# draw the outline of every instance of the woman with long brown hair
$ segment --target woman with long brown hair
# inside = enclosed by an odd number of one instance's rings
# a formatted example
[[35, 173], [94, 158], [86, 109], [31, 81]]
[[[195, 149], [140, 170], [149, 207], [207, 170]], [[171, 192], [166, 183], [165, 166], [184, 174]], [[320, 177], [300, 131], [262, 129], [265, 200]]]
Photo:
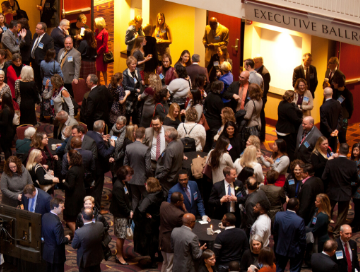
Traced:
[[160, 76], [153, 73], [149, 75], [149, 85], [139, 97], [138, 95], [138, 100], [143, 102], [143, 107], [140, 125], [140, 127], [146, 127], [144, 128], [150, 127], [151, 121], [151, 119], [153, 115], [155, 107], [155, 93], [161, 89], [162, 87]]
[[135, 41], [134, 46], [131, 52], [131, 55], [135, 57], [137, 61], [137, 67], [140, 71], [141, 76], [142, 80], [145, 80], [144, 70], [145, 66], [145, 62], [149, 61], [152, 57], [151, 53], [145, 56], [145, 53], [143, 48], [146, 44], [147, 42], [145, 37], [143, 36], [138, 36]]
[[81, 61], [80, 78], [86, 79], [87, 78], [89, 74], [96, 74], [96, 64], [95, 66], [97, 53], [96, 47], [97, 49], [97, 43], [95, 39], [94, 33], [91, 29], [87, 28], [86, 30], [85, 28], [84, 36], [77, 49], [80, 52], [81, 56]]
[[47, 170], [49, 169], [49, 162], [50, 164], [52, 160], [58, 160], [58, 156], [56, 155], [53, 156], [48, 145], [48, 138], [46, 133], [44, 132], [36, 132], [33, 136], [31, 140], [30, 148], [29, 153], [34, 149], [39, 149], [42, 153], [42, 160], [38, 163], [41, 163], [43, 167]]
[[169, 111], [164, 120], [164, 125], [173, 127], [176, 129], [177, 129], [181, 121], [180, 108], [180, 106], [176, 103], [172, 103], [169, 108]]
[[169, 46], [172, 42], [172, 39], [170, 29], [168, 25], [167, 25], [165, 21], [165, 17], [164, 13], [158, 13], [157, 16], [156, 27], [152, 36], [156, 38], [157, 44], [156, 48], [158, 53], [158, 57], [159, 61], [162, 61], [162, 58], [164, 54], [170, 54], [170, 51]]

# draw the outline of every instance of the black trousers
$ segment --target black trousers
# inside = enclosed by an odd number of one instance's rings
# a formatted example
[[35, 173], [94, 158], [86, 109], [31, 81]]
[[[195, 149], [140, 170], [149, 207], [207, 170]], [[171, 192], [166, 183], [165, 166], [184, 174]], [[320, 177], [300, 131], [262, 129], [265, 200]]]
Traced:
[[351, 226], [355, 228], [360, 229], [360, 199], [354, 198], [353, 197], [354, 209], [354, 218], [351, 224]]
[[303, 258], [303, 252], [298, 255], [298, 256], [291, 258], [284, 256], [276, 254], [276, 271], [279, 272], [285, 271], [285, 268], [289, 260], [290, 260], [290, 272], [300, 272], [302, 264]]
[[79, 267], [79, 271], [82, 272], [101, 272], [100, 264], [99, 264], [97, 265], [96, 265], [84, 268], [83, 267]]
[[100, 211], [101, 205], [101, 200], [104, 183], [104, 173], [101, 171], [96, 174], [95, 185], [92, 192], [92, 196], [94, 197], [95, 201], [95, 205]]
[[37, 86], [38, 90], [42, 90], [42, 79], [40, 69], [40, 65], [37, 65], [35, 61], [36, 60], [32, 60], [31, 65], [32, 63], [32, 67], [34, 71], [34, 80]]
[[291, 162], [292, 161], [295, 159], [296, 140], [297, 133], [290, 133], [289, 135], [283, 136], [277, 135], [278, 139], [282, 139], [286, 142], [287, 146], [287, 153]]
[[64, 263], [59, 263], [61, 264], [55, 263], [51, 263], [47, 262], [47, 272], [64, 272]]
[[328, 139], [329, 145], [333, 152], [334, 153], [336, 153], [337, 149], [337, 137], [335, 136], [333, 137], [332, 136], [328, 137]]
[[350, 201], [338, 201], [330, 199], [331, 209], [331, 217], [332, 219], [333, 211], [334, 208], [337, 202], [338, 206], [338, 214], [337, 219], [335, 223], [334, 231], [333, 233], [335, 238], [340, 235], [339, 234], [341, 225], [345, 224], [349, 208]]

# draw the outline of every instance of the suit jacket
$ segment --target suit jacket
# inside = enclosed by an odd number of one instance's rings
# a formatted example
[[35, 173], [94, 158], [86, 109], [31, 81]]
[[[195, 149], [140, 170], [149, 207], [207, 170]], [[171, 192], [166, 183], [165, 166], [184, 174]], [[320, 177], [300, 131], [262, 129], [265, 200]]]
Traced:
[[215, 46], [211, 48], [207, 47], [206, 48], [205, 59], [206, 65], [211, 59], [212, 55], [216, 54], [217, 47], [227, 46], [229, 42], [229, 29], [220, 23], [219, 22], [215, 32], [215, 36], [212, 31], [210, 25], [206, 25], [205, 32], [203, 38], [203, 44], [205, 45], [211, 43]]
[[278, 110], [278, 120], [276, 126], [276, 131], [283, 133], [297, 133], [298, 130], [302, 123], [302, 111], [297, 108], [294, 103], [290, 103], [284, 100], [279, 103]]
[[[90, 137], [86, 135], [84, 135], [82, 142], [81, 149], [86, 150], [88, 150], [92, 152], [93, 159], [96, 160], [97, 158], [97, 147], [95, 141]], [[71, 142], [72, 136], [70, 136], [67, 144], [65, 148], [65, 153], [67, 153], [71, 148]]]
[[192, 64], [186, 67], [186, 69], [187, 73], [190, 77], [192, 85], [193, 86], [195, 86], [195, 78], [199, 75], [201, 74], [206, 76], [207, 80], [208, 83], [209, 81], [208, 72], [206, 68], [201, 66], [198, 64]]
[[63, 74], [64, 78], [64, 83], [67, 84], [71, 84], [74, 78], [75, 79], [79, 79], [80, 74], [81, 62], [81, 55], [79, 51], [77, 49], [73, 48], [66, 54], [66, 52], [64, 52], [66, 48], [63, 48], [59, 50], [57, 58], [60, 66], [64, 57], [62, 55], [66, 55], [64, 63], [62, 67]]
[[[143, 143], [149, 147], [153, 146], [152, 145], [152, 143], [154, 135], [154, 129], [151, 127], [145, 129], [145, 137]], [[163, 125], [163, 127], [165, 132], [167, 128], [171, 128], [168, 126]], [[169, 145], [167, 144], [169, 143], [165, 142], [165, 146]]]
[[[90, 174], [95, 174], [96, 167], [95, 164], [95, 158], [94, 160], [91, 151], [80, 148], [81, 149], [76, 149], [80, 154], [82, 157], [82, 164], [84, 168], [85, 174], [87, 174], [92, 173]], [[69, 165], [67, 157], [67, 156], [66, 152], [63, 156], [62, 163], [62, 167], [61, 171], [62, 175], [66, 175], [68, 171]]]
[[[128, 218], [130, 217], [130, 213], [132, 209], [131, 200], [131, 195], [128, 190], [128, 193], [125, 193], [125, 187], [124, 183], [117, 178], [114, 183], [113, 185], [112, 196], [112, 200], [110, 206], [110, 211], [113, 215], [114, 217], [121, 218]], [[127, 182], [126, 184], [126, 185], [128, 189]]]
[[110, 155], [114, 153], [115, 149], [113, 146], [111, 146], [107, 147], [101, 135], [98, 133], [94, 131], [88, 131], [86, 135], [93, 139], [96, 143], [98, 156], [97, 161], [98, 161], [97, 166], [97, 172], [107, 172], [109, 169], [109, 159]]
[[289, 211], [285, 211], [281, 212], [276, 212], [273, 230], [274, 234], [274, 239], [276, 244], [276, 248], [275, 252], [279, 255], [291, 258], [301, 255], [304, 251], [306, 246], [306, 240], [305, 225], [304, 220], [293, 212]]
[[196, 271], [194, 262], [200, 258], [203, 252], [199, 246], [199, 240], [196, 234], [194, 234], [188, 227], [182, 226], [177, 228], [174, 228], [171, 234], [171, 246], [176, 257], [173, 261], [173, 272], [194, 272]]
[[258, 73], [262, 76], [264, 85], [263, 96], [262, 98], [263, 102], [263, 106], [264, 108], [266, 101], [267, 103], [267, 94], [269, 90], [270, 85], [269, 84], [271, 80], [270, 74], [266, 67], [263, 65], [262, 65], [257, 72]]
[[150, 148], [138, 141], [134, 141], [136, 142], [130, 144], [126, 146], [124, 162], [124, 165], [128, 165], [134, 170], [134, 174], [131, 180], [127, 183], [135, 185], [140, 185], [144, 186], [148, 177], [152, 176], [151, 159]]
[[171, 247], [171, 233], [174, 228], [182, 227], [182, 218], [184, 214], [184, 211], [172, 204], [165, 201], [160, 205], [160, 217], [159, 240], [159, 244], [160, 250], [169, 253], [173, 253], [173, 249]]
[[[311, 64], [309, 68], [310, 78], [310, 86], [307, 87], [315, 98], [314, 93], [318, 84], [317, 74], [316, 67], [312, 65]], [[293, 76], [293, 87], [294, 87], [297, 80], [297, 79], [302, 78], [306, 80], [304, 69], [303, 65], [299, 65], [294, 69]]]
[[350, 201], [352, 194], [352, 182], [355, 182], [354, 187], [358, 183], [358, 179], [356, 163], [355, 161], [351, 161], [344, 157], [339, 157], [332, 160], [328, 160], [326, 164], [325, 169], [322, 176], [322, 180], [327, 184], [327, 194], [330, 200], [341, 201]]
[[[43, 215], [46, 213], [50, 212], [50, 203], [51, 197], [49, 194], [42, 190], [38, 188], [36, 188], [38, 192], [37, 200], [36, 202], [35, 213], [39, 213], [39, 214]], [[24, 194], [22, 194], [22, 198], [21, 202], [22, 202], [24, 206], [24, 210], [28, 210], [29, 199], [26, 198]]]
[[[21, 39], [21, 37], [19, 38], [13, 34], [13, 32], [9, 29], [7, 29], [2, 35], [1, 39], [1, 43], [4, 45], [4, 49], [8, 49], [12, 54], [16, 53], [20, 53], [20, 47], [21, 47], [26, 44], [25, 40]], [[19, 39], [20, 39], [20, 43], [16, 40]]]
[[332, 88], [334, 89], [334, 87], [332, 83], [332, 82], [335, 76], [336, 77], [343, 77], [344, 80], [346, 80], [346, 78], [344, 74], [338, 69], [333, 73], [333, 76], [332, 74], [330, 79], [329, 77], [330, 73], [330, 69], [327, 69], [325, 73], [325, 78], [328, 78]]
[[[46, 53], [48, 49], [54, 49], [54, 42], [51, 36], [50, 36], [46, 33], [45, 33], [40, 42], [36, 48], [34, 52], [35, 59], [32, 59], [32, 64], [35, 65], [33, 64], [40, 66], [40, 62], [45, 58]], [[31, 52], [33, 49], [33, 47], [35, 43], [38, 36], [38, 35], [36, 32], [33, 37], [33, 41], [31, 47]], [[41, 49], [40, 43], [43, 45]]]
[[67, 35], [58, 27], [56, 27], [52, 30], [51, 35], [52, 39], [53, 37], [54, 43], [54, 48], [56, 52], [56, 57], [57, 57], [60, 50], [60, 49], [64, 48], [65, 37], [66, 39]]
[[56, 215], [52, 213], [45, 213], [42, 218], [42, 224], [41, 228], [42, 232], [42, 236], [44, 239], [43, 258], [46, 262], [54, 264], [60, 264], [66, 262], [65, 249], [65, 244], [68, 244], [69, 240], [64, 235], [64, 230], [60, 218]]
[[296, 141], [295, 158], [299, 159], [306, 163], [311, 163], [310, 157], [312, 152], [319, 137], [323, 135], [321, 133], [319, 130], [315, 125], [312, 130], [307, 136], [301, 145], [300, 144], [302, 140], [303, 130], [303, 128], [301, 124], [299, 127], [297, 136]]
[[333, 99], [328, 99], [330, 100], [325, 101], [321, 107], [320, 108], [320, 131], [325, 137], [329, 138], [331, 133], [336, 129], [340, 131], [342, 124], [342, 109], [341, 104], [337, 101]]
[[[214, 184], [213, 185], [210, 196], [208, 201], [210, 205], [214, 207], [215, 209], [214, 218], [219, 219], [221, 220], [224, 214], [230, 212], [230, 205], [227, 204], [229, 203], [222, 203], [221, 205], [220, 199], [225, 195], [227, 195], [227, 192], [225, 190], [225, 181], [223, 180]], [[235, 195], [239, 202], [241, 198], [245, 196], [245, 190], [243, 185], [241, 181], [237, 180], [236, 179], [234, 183]], [[235, 203], [235, 214], [238, 218], [240, 215], [239, 204], [240, 203]]]
[[300, 206], [298, 211], [298, 215], [304, 219], [306, 225], [309, 223], [315, 211], [315, 204], [316, 196], [321, 193], [324, 193], [324, 186], [322, 181], [319, 177], [312, 176], [302, 185], [301, 186], [300, 191], [298, 195], [299, 203], [300, 201]]
[[92, 130], [94, 122], [98, 120], [103, 120], [108, 123], [109, 119], [109, 114], [111, 106], [113, 101], [113, 97], [105, 86], [101, 85], [94, 88], [90, 91], [86, 101], [85, 118], [88, 129]]
[[191, 180], [188, 181], [188, 186], [190, 187], [191, 195], [191, 202], [189, 201], [188, 196], [187, 196], [185, 191], [180, 183], [175, 184], [169, 191], [167, 200], [170, 204], [171, 200], [171, 197], [172, 193], [177, 192], [183, 193], [182, 194], [184, 198], [184, 202], [187, 212], [194, 214], [195, 216], [199, 215], [202, 216], [206, 214], [203, 202], [200, 191], [196, 182]]
[[74, 236], [72, 243], [72, 248], [77, 249], [77, 264], [80, 269], [80, 267], [84, 268], [92, 266], [99, 265], [104, 257], [102, 247], [102, 243], [104, 232], [104, 225], [100, 222], [86, 224], [82, 227], [76, 230]]
[[65, 126], [69, 126], [71, 127], [75, 125], [79, 125], [78, 124], [77, 120], [73, 117], [69, 115], [68, 118], [69, 118], [69, 122], [68, 125], [65, 125], [65, 123], [60, 123], [56, 134], [56, 138], [61, 140], [62, 138], [62, 130], [63, 130]]
[[[237, 94], [238, 96], [239, 92], [240, 85], [239, 81], [234, 81], [234, 82], [230, 84], [230, 85], [227, 89], [222, 95], [222, 98], [231, 100], [231, 108], [233, 109], [234, 113], [236, 113], [236, 109], [237, 107], [238, 101], [233, 98], [233, 94]], [[246, 98], [244, 105], [245, 106], [249, 100], [249, 96], [247, 93]]]
[[311, 257], [311, 267], [313, 272], [339, 272], [339, 270], [338, 265], [334, 262], [330, 256], [326, 255], [323, 253], [313, 253]]
[[[344, 248], [342, 243], [340, 237], [335, 240], [338, 244], [337, 252], [341, 250], [343, 254], [343, 258], [341, 259], [336, 259], [336, 255], [332, 256], [333, 261], [338, 265], [338, 271], [341, 272], [348, 272], [348, 266]], [[349, 243], [352, 254], [352, 260], [351, 258], [352, 266], [352, 270], [350, 271], [354, 272], [356, 268], [358, 272], [360, 270], [357, 252], [357, 243], [353, 240], [349, 240], [348, 244]]]

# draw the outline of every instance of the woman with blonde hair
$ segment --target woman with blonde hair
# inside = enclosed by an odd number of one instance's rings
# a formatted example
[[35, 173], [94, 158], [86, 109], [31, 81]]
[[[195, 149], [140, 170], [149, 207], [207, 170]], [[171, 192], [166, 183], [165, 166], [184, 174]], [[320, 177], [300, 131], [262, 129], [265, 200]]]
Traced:
[[214, 135], [214, 139], [216, 142], [222, 132], [226, 123], [230, 121], [236, 123], [236, 120], [234, 111], [229, 107], [226, 107], [222, 108], [220, 116], [221, 116], [221, 119], [222, 125], [215, 136]]
[[[218, 79], [224, 83], [224, 87], [221, 93], [222, 94], [225, 92], [233, 81], [233, 74], [231, 73], [232, 67], [230, 63], [226, 61], [224, 61], [220, 66], [220, 71], [217, 72], [217, 75]], [[230, 100], [223, 98], [223, 102], [226, 103], [230, 102]]]
[[242, 157], [235, 160], [234, 165], [236, 169], [237, 175], [240, 175], [241, 172], [245, 167], [252, 168], [256, 177], [256, 179], [258, 184], [263, 183], [264, 178], [263, 174], [262, 167], [257, 161], [257, 148], [253, 145], [248, 145], [250, 146], [246, 147], [243, 153]]
[[108, 46], [108, 36], [109, 36], [108, 32], [105, 27], [106, 27], [106, 23], [103, 17], [98, 17], [96, 18], [95, 19], [95, 26], [96, 28], [95, 33], [95, 37], [97, 44], [97, 51], [96, 64], [97, 76], [100, 81], [100, 72], [102, 73], [104, 80], [106, 86], [107, 84], [107, 63], [105, 63], [103, 59], [104, 57], [104, 53], [106, 53], [109, 51]]
[[170, 29], [168, 25], [167, 25], [165, 21], [165, 17], [164, 13], [158, 13], [157, 16], [156, 27], [152, 36], [156, 38], [157, 44], [156, 48], [158, 53], [158, 57], [159, 61], [162, 61], [162, 58], [164, 54], [170, 54], [170, 51], [169, 46], [172, 42], [172, 39]]
[[127, 56], [131, 56], [131, 52], [135, 42], [135, 39], [139, 36], [144, 36], [144, 34], [142, 30], [142, 24], [143, 20], [141, 16], [139, 15], [138, 15], [134, 17], [134, 19], [129, 22], [129, 26], [126, 32], [125, 39], [125, 43], [127, 46]]
[[328, 140], [325, 136], [320, 136], [317, 141], [314, 148], [313, 152], [311, 154], [310, 159], [315, 171], [315, 176], [321, 179], [323, 173], [325, 168], [325, 166], [328, 160], [334, 159], [337, 155], [334, 154], [329, 148]]
[[313, 108], [313, 97], [310, 91], [308, 88], [306, 80], [302, 78], [298, 78], [295, 83], [294, 88], [295, 92], [293, 102], [303, 113], [303, 117], [310, 116], [311, 116], [311, 111]]
[[142, 116], [141, 118], [140, 127], [146, 127], [144, 128], [150, 127], [151, 121], [151, 119], [153, 115], [155, 107], [155, 102], [154, 97], [156, 92], [160, 90], [162, 87], [160, 76], [153, 73], [149, 75], [149, 85], [144, 91], [138, 98], [139, 101], [143, 100], [144, 101], [143, 106]]
[[180, 106], [176, 103], [172, 103], [169, 108], [169, 111], [165, 118], [163, 123], [164, 125], [174, 127], [176, 130], [181, 122]]

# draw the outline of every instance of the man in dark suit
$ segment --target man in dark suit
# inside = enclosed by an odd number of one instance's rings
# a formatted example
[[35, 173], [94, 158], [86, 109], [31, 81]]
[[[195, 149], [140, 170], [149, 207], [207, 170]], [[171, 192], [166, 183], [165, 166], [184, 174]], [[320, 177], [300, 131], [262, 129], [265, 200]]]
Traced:
[[261, 123], [260, 137], [259, 137], [261, 142], [265, 142], [265, 132], [266, 122], [264, 108], [265, 110], [265, 105], [267, 101], [267, 96], [269, 89], [270, 85], [269, 84], [271, 79], [270, 74], [266, 67], [263, 64], [263, 58], [261, 57], [258, 57], [254, 58], [254, 67], [257, 72], [258, 73], [262, 76], [263, 80], [263, 84], [264, 86], [262, 99], [263, 103], [263, 105], [260, 113]]
[[62, 19], [64, 20], [61, 20], [59, 26], [53, 29], [51, 33], [51, 37], [53, 38], [54, 42], [54, 46], [56, 53], [56, 60], [60, 49], [64, 48], [65, 38], [69, 35], [70, 21], [66, 19]]
[[302, 124], [299, 128], [296, 140], [295, 158], [302, 160], [305, 163], [311, 163], [310, 157], [313, 150], [319, 137], [322, 136], [322, 135], [318, 128], [314, 125], [314, 121], [313, 117], [309, 116], [303, 118]]
[[322, 179], [327, 185], [327, 194], [330, 200], [330, 203], [332, 208], [331, 212], [331, 216], [336, 203], [338, 204], [338, 214], [336, 223], [333, 234], [336, 239], [339, 236], [340, 226], [346, 222], [349, 206], [352, 194], [352, 187], [357, 186], [358, 182], [357, 167], [355, 161], [347, 160], [347, 155], [349, 151], [349, 146], [345, 143], [341, 143], [339, 149], [339, 157], [332, 160], [328, 160], [325, 167], [322, 177]]
[[342, 108], [340, 103], [336, 100], [332, 99], [333, 91], [329, 86], [324, 89], [324, 98], [325, 100], [323, 104], [320, 108], [320, 132], [328, 139], [329, 145], [334, 153], [337, 151], [337, 135], [341, 128], [342, 120]]
[[23, 190], [22, 199], [21, 201], [24, 206], [24, 210], [27, 210], [31, 212], [38, 213], [42, 215], [46, 213], [50, 212], [50, 204], [51, 196], [42, 190], [38, 188], [37, 188], [32, 184], [27, 184], [24, 188]]
[[182, 142], [178, 139], [178, 133], [176, 129], [172, 127], [168, 127], [165, 132], [165, 141], [168, 143], [167, 146], [158, 159], [155, 174], [155, 176], [159, 181], [161, 185], [164, 192], [164, 196], [167, 197], [169, 189], [175, 185], [178, 178], [178, 172], [182, 167], [183, 155], [183, 151], [184, 147]]
[[222, 181], [215, 183], [212, 188], [208, 203], [215, 208], [214, 217], [217, 219], [222, 219], [225, 213], [233, 213], [236, 217], [236, 226], [239, 227], [241, 221], [240, 216], [239, 203], [245, 195], [245, 190], [243, 185], [241, 181], [236, 180], [236, 169], [227, 166], [223, 169], [223, 173], [226, 178]]
[[97, 159], [97, 147], [95, 141], [90, 137], [84, 134], [86, 133], [86, 132], [84, 127], [80, 125], [74, 125], [72, 128], [72, 135], [69, 139], [67, 144], [65, 148], [65, 153], [67, 153], [71, 148], [71, 141], [72, 137], [80, 137], [81, 141], [82, 141], [81, 148], [81, 149], [86, 150], [88, 150], [92, 152], [92, 154], [94, 161]]
[[113, 99], [110, 93], [106, 87], [102, 85], [98, 85], [98, 78], [95, 74], [91, 74], [87, 77], [86, 82], [87, 85], [90, 89], [90, 91], [86, 101], [85, 118], [88, 129], [92, 130], [94, 122], [98, 120], [105, 120], [107, 123], [109, 119], [109, 114]]
[[100, 264], [104, 257], [102, 247], [102, 243], [104, 232], [104, 225], [100, 222], [92, 223], [93, 217], [93, 210], [88, 208], [83, 210], [82, 215], [84, 226], [80, 228], [75, 231], [74, 238], [72, 242], [72, 247], [77, 250], [77, 263], [80, 272], [101, 272]]
[[309, 223], [315, 211], [315, 204], [316, 196], [321, 193], [324, 193], [324, 186], [322, 180], [319, 178], [314, 176], [315, 173], [314, 168], [311, 164], [306, 164], [302, 169], [302, 176], [303, 180], [302, 183], [298, 197], [300, 204], [299, 210], [298, 210], [297, 214], [304, 219], [305, 225]]
[[325, 78], [327, 78], [328, 79], [332, 89], [334, 89], [334, 86], [332, 82], [334, 78], [338, 77], [342, 77], [344, 80], [345, 82], [346, 78], [345, 75], [338, 69], [339, 63], [339, 59], [336, 57], [331, 57], [328, 62], [328, 68], [325, 73]]
[[312, 55], [309, 53], [305, 53], [307, 54], [304, 54], [302, 59], [303, 63], [295, 68], [293, 74], [293, 87], [294, 87], [297, 80], [297, 79], [302, 78], [306, 80], [308, 88], [312, 94], [314, 99], [315, 97], [314, 93], [318, 84], [317, 74], [316, 67], [311, 65], [312, 59]]
[[166, 269], [164, 271], [172, 271], [173, 263], [174, 252], [171, 246], [171, 233], [174, 228], [182, 226], [182, 218], [184, 214], [185, 209], [184, 202], [184, 196], [178, 192], [174, 192], [170, 198], [170, 203], [163, 201], [160, 207], [160, 217], [159, 240], [159, 247], [161, 251], [163, 258], [163, 262], [162, 266]]
[[352, 233], [352, 229], [349, 225], [345, 224], [340, 227], [340, 237], [336, 239], [338, 245], [336, 253], [333, 257], [333, 259], [337, 264], [340, 272], [354, 272], [360, 270], [357, 251], [357, 244], [355, 240], [351, 240]]
[[95, 203], [100, 210], [101, 198], [104, 182], [104, 174], [109, 171], [109, 163], [110, 155], [114, 153], [115, 149], [115, 141], [110, 139], [110, 146], [106, 145], [105, 141], [109, 141], [107, 137], [103, 135], [104, 130], [105, 126], [105, 121], [99, 120], [94, 122], [93, 131], [88, 131], [86, 135], [93, 139], [97, 145], [97, 149], [98, 157], [96, 161], [96, 170], [95, 185], [93, 191], [93, 196], [95, 199]]
[[275, 245], [276, 263], [277, 271], [281, 272], [284, 271], [289, 259], [290, 259], [290, 271], [294, 271], [300, 272], [305, 248], [306, 246], [306, 241], [305, 224], [303, 219], [296, 214], [299, 208], [299, 201], [295, 198], [290, 198], [287, 204], [287, 211], [282, 212], [278, 212], [275, 216], [274, 226], [273, 229]]
[[167, 200], [170, 204], [171, 196], [174, 192], [180, 192], [184, 197], [184, 202], [187, 212], [194, 214], [196, 216], [200, 215], [202, 217], [206, 215], [204, 206], [202, 198], [196, 182], [189, 180], [188, 174], [187, 170], [181, 169], [179, 172], [178, 183], [172, 187], [169, 191]]
[[147, 195], [145, 185], [147, 178], [152, 176], [151, 161], [150, 148], [143, 144], [142, 142], [145, 136], [145, 128], [141, 127], [136, 130], [135, 135], [136, 141], [126, 146], [124, 162], [124, 165], [128, 165], [134, 170], [134, 174], [129, 182], [132, 198], [132, 209], [135, 210], [138, 205], [139, 201]]
[[43, 215], [42, 220], [42, 236], [44, 240], [43, 254], [43, 258], [47, 263], [47, 272], [64, 272], [64, 264], [66, 260], [65, 251], [65, 245], [69, 243], [70, 239], [70, 235], [64, 235], [64, 231], [59, 215], [63, 212], [64, 206], [64, 201], [58, 198], [55, 198], [50, 201], [50, 206], [51, 212]]
[[313, 272], [339, 272], [339, 270], [338, 266], [332, 259], [333, 255], [334, 256], [338, 246], [338, 243], [331, 239], [325, 242], [323, 252], [321, 253], [314, 253], [311, 258], [311, 267]]
[[200, 55], [196, 54], [193, 54], [192, 57], [192, 64], [186, 67], [187, 74], [188, 74], [191, 80], [192, 86], [195, 86], [195, 78], [199, 75], [201, 74], [206, 76], [207, 82], [209, 82], [208, 72], [206, 68], [199, 65], [200, 59]]
[[47, 29], [47, 25], [45, 23], [41, 22], [37, 24], [35, 33], [33, 37], [33, 41], [31, 49], [31, 61], [32, 67], [34, 71], [34, 79], [37, 85], [39, 91], [40, 90], [42, 89], [42, 79], [40, 71], [40, 63], [45, 57], [46, 53], [48, 49], [54, 49], [54, 42], [51, 36], [50, 36], [46, 33]]

